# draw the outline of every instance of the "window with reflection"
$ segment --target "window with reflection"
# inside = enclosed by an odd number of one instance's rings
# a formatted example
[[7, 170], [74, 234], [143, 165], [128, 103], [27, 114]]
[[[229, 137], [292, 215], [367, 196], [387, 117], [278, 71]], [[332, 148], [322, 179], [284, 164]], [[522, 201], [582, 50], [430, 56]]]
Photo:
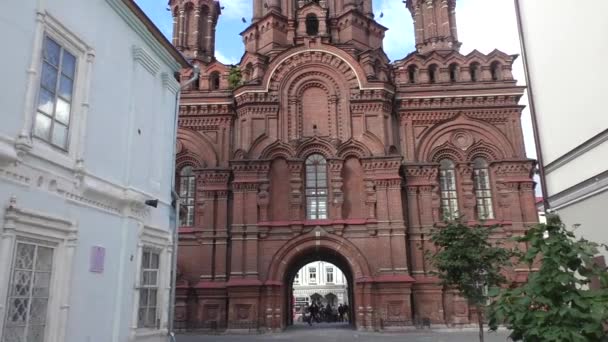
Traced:
[[179, 193], [181, 200], [181, 204], [186, 210], [186, 214], [180, 217], [180, 226], [194, 226], [194, 214], [195, 192], [195, 178], [192, 166], [186, 166], [181, 169], [179, 177]]
[[68, 150], [68, 134], [71, 118], [72, 101], [76, 71], [76, 57], [65, 49], [54, 40], [47, 36], [44, 40], [43, 47], [40, 86], [38, 96], [38, 103], [34, 126], [34, 135], [56, 147], [64, 150]]
[[306, 159], [306, 206], [307, 219], [327, 219], [328, 192], [327, 181], [327, 163], [324, 157], [319, 154], [313, 154]]
[[474, 179], [477, 210], [478, 217], [480, 220], [493, 219], [494, 217], [492, 198], [491, 186], [489, 174], [488, 163], [485, 159], [481, 158], [474, 159]]
[[440, 163], [440, 180], [441, 202], [441, 209], [444, 220], [452, 220], [458, 218], [458, 200], [456, 184], [455, 164], [452, 160], [444, 159]]

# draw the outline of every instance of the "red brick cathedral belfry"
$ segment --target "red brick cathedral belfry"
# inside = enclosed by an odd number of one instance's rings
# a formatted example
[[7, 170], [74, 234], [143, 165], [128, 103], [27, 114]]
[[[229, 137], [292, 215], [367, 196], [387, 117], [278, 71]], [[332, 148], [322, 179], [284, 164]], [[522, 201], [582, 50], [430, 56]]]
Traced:
[[[215, 28], [222, 8], [217, 0], [170, 0], [174, 21], [174, 45], [203, 70], [200, 80], [182, 94], [176, 159], [178, 187], [185, 208], [180, 230], [176, 311], [176, 328], [186, 329], [266, 331], [281, 329], [292, 323], [291, 285], [298, 269], [312, 260], [325, 260], [338, 266], [348, 278], [352, 324], [358, 329], [369, 330], [409, 327], [420, 319], [446, 325], [471, 323], [475, 315], [465, 301], [454, 292], [440, 286], [423, 254], [430, 248], [429, 230], [446, 217], [464, 216], [466, 220], [501, 224], [499, 240], [522, 233], [537, 217], [534, 202], [533, 161], [526, 158], [520, 118], [523, 88], [516, 85], [511, 72], [515, 57], [496, 50], [486, 55], [476, 51], [460, 55], [455, 16], [456, 0], [409, 0], [404, 3], [414, 19], [416, 51], [391, 64], [382, 47], [386, 28], [373, 19], [372, 0], [253, 0], [253, 14], [249, 26], [241, 33], [246, 51], [239, 63], [242, 83], [234, 88], [229, 81], [230, 68], [215, 59]], [[512, 279], [525, 278], [525, 270], [512, 269]], [[183, 70], [182, 79], [189, 79], [192, 70]]]

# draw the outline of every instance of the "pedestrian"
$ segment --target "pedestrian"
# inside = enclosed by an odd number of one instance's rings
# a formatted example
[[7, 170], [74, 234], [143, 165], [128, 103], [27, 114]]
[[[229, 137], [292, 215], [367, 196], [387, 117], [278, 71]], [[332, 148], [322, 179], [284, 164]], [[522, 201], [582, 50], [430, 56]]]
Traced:
[[339, 318], [339, 322], [343, 322], [344, 320], [344, 306], [341, 304], [339, 304], [338, 309]]
[[312, 311], [310, 306], [306, 302], [303, 314], [304, 321], [308, 323], [309, 326], [312, 326]]

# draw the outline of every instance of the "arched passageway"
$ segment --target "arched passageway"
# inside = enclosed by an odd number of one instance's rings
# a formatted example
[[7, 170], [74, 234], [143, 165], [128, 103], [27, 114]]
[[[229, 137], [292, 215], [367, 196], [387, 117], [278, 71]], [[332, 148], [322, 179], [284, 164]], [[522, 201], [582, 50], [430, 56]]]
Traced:
[[[343, 316], [348, 324], [354, 327], [356, 323], [354, 311], [356, 307], [353, 292], [355, 287], [353, 279], [353, 273], [347, 260], [338, 252], [327, 247], [316, 246], [304, 250], [294, 256], [284, 275], [284, 297], [283, 301], [284, 305], [284, 326], [288, 326], [292, 325], [298, 321], [299, 315], [303, 314], [305, 306], [315, 304], [324, 310], [329, 304], [329, 308], [337, 312], [338, 304], [347, 304], [348, 311]], [[315, 267], [313, 273], [309, 273], [311, 270], [306, 269], [301, 272], [302, 268], [308, 265], [313, 265], [315, 261], [320, 261], [332, 268], [338, 268], [344, 276], [346, 284], [346, 293], [341, 303], [338, 303], [338, 297], [332, 293], [322, 294], [324, 287], [329, 286], [323, 277], [327, 277], [326, 271]], [[316, 292], [309, 296], [310, 302], [301, 301], [296, 303], [296, 297], [294, 294], [294, 280], [299, 273], [308, 273], [308, 277], [315, 277], [314, 284], [320, 284], [316, 287]], [[324, 317], [322, 321], [329, 322], [337, 321], [337, 319]], [[298, 279], [304, 283], [308, 279]], [[327, 314], [322, 309], [323, 317]]]

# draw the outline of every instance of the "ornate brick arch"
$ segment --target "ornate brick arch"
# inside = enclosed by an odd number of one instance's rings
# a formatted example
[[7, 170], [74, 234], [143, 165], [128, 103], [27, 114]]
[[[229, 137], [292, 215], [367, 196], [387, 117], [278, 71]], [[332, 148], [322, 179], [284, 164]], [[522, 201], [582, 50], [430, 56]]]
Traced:
[[312, 137], [302, 142], [298, 147], [296, 151], [296, 156], [300, 158], [304, 159], [311, 154], [315, 153], [319, 153], [327, 158], [332, 158], [336, 156], [336, 148], [330, 143], [325, 139], [317, 137]]
[[494, 161], [504, 159], [504, 157], [500, 150], [497, 149], [494, 145], [487, 143], [483, 140], [479, 140], [467, 150], [467, 160], [471, 161], [476, 158], [481, 157], [489, 161]]
[[206, 167], [205, 163], [199, 159], [196, 155], [188, 151], [184, 151], [176, 156], [176, 172], [179, 173], [181, 169], [187, 166], [190, 166], [196, 169], [202, 168]]
[[449, 159], [455, 162], [462, 162], [466, 161], [466, 157], [464, 153], [451, 143], [447, 142], [436, 147], [431, 151], [429, 160], [435, 162], [439, 162], [444, 159]]
[[337, 156], [340, 158], [345, 159], [351, 157], [355, 157], [359, 159], [366, 157], [370, 157], [372, 154], [367, 146], [360, 142], [356, 140], [351, 138], [338, 147]]
[[323, 248], [331, 250], [340, 255], [347, 261], [351, 269], [353, 276], [355, 282], [369, 280], [373, 277], [367, 260], [357, 247], [345, 238], [331, 234], [322, 234], [316, 237], [315, 230], [311, 232], [293, 239], [287, 242], [275, 253], [269, 266], [267, 279], [271, 282], [282, 282], [285, 274], [293, 264], [295, 264], [298, 257], [312, 250], [319, 248]]
[[[433, 160], [434, 155], [438, 153], [438, 148], [447, 142], [451, 143], [455, 150], [460, 150], [459, 154], [469, 150], [473, 145], [477, 144], [481, 141], [485, 142], [485, 147], [492, 146], [490, 150], [494, 151], [495, 158], [507, 158], [516, 157], [514, 149], [511, 143], [503, 133], [494, 126], [480, 120], [472, 119], [462, 113], [456, 117], [445, 121], [427, 132], [421, 137], [419, 146], [416, 155], [418, 161], [426, 161]], [[466, 153], [462, 158], [466, 158]]]
[[[322, 65], [327, 65], [340, 73], [345, 75], [348, 80], [352, 81], [354, 86], [364, 89], [370, 88], [367, 82], [364, 71], [357, 61], [351, 56], [341, 49], [329, 45], [325, 45], [321, 48], [312, 48], [304, 46], [294, 49], [290, 49], [277, 56], [269, 66], [262, 82], [262, 86], [265, 91], [272, 89], [280, 89], [277, 83], [284, 79], [286, 74], [293, 69], [304, 64], [316, 63]], [[242, 93], [247, 92], [245, 88]]]
[[208, 167], [216, 167], [218, 164], [218, 159], [217, 154], [213, 145], [204, 135], [185, 128], [180, 128], [177, 134], [177, 138], [180, 145], [197, 159], [201, 165], [205, 165]]
[[324, 64], [310, 63], [301, 66], [286, 74], [280, 85], [281, 89], [281, 109], [279, 121], [287, 123], [280, 124], [284, 136], [291, 140], [304, 136], [303, 106], [311, 101], [303, 96], [308, 89], [314, 88], [321, 89], [325, 94], [325, 99], [327, 106], [324, 110], [327, 116], [322, 123], [329, 136], [345, 139], [349, 132], [350, 120], [348, 113], [348, 106], [343, 102], [347, 99], [350, 87], [356, 86], [348, 83], [348, 79], [333, 69]]
[[278, 140], [273, 143], [269, 145], [259, 154], [262, 159], [268, 159], [283, 158], [287, 159], [295, 157], [296, 153], [291, 145]]

